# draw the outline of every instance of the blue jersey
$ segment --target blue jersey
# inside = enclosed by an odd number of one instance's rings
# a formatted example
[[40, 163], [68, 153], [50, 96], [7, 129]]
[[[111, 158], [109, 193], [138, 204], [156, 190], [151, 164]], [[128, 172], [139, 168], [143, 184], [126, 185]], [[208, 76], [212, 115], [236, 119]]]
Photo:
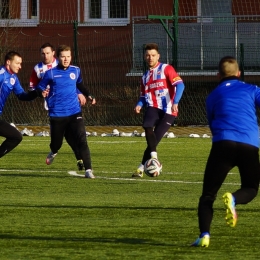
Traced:
[[4, 106], [8, 97], [11, 93], [13, 91], [16, 96], [21, 100], [24, 100], [28, 101], [33, 99], [28, 97], [30, 96], [25, 92], [20, 83], [18, 78], [17, 78], [16, 74], [13, 74], [8, 71], [5, 66], [1, 66], [0, 69], [0, 114], [2, 114]]
[[259, 138], [256, 109], [256, 106], [260, 107], [260, 89], [258, 86], [249, 84], [241, 81], [235, 77], [231, 77], [225, 79], [219, 84], [217, 88], [213, 90], [207, 98], [206, 103], [207, 116], [209, 124], [213, 137], [212, 141], [214, 142], [224, 140], [228, 140], [240, 142], [259, 147]]
[[48, 112], [50, 117], [64, 117], [73, 115], [77, 113], [81, 112], [81, 109], [77, 94], [77, 84], [82, 82], [81, 72], [79, 67], [70, 65], [67, 69], [61, 68], [60, 66], [50, 69], [46, 71], [43, 78], [38, 85], [37, 88], [40, 88], [42, 91], [46, 89], [49, 84], [50, 88], [48, 97], [46, 99], [49, 108]]

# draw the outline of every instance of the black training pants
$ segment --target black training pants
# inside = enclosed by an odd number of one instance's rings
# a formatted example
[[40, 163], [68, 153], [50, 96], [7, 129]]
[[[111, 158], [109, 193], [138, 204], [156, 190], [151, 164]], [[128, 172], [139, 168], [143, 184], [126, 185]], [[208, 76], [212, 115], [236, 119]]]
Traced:
[[22, 140], [22, 136], [20, 132], [14, 127], [8, 123], [2, 120], [0, 120], [0, 136], [7, 138], [3, 141], [3, 142], [0, 147], [0, 158], [4, 156], [4, 155], [8, 153], [16, 147]]
[[91, 164], [91, 160], [89, 148], [87, 143], [85, 127], [81, 112], [74, 115], [66, 117], [50, 117], [50, 129], [51, 139], [50, 148], [53, 153], [57, 153], [62, 146], [63, 138], [65, 135], [66, 131], [70, 131], [70, 146], [78, 150], [80, 156], [83, 161], [85, 169], [92, 169]]
[[209, 232], [210, 226], [213, 216], [213, 204], [218, 192], [228, 173], [233, 167], [237, 166], [239, 170], [241, 182], [241, 188], [231, 194], [235, 197], [236, 204], [246, 204], [255, 198], [258, 192], [259, 186], [260, 174], [259, 153], [259, 149], [254, 146], [238, 142], [230, 141], [226, 140], [226, 141], [213, 142], [206, 166], [204, 177], [202, 195], [200, 198], [198, 208], [199, 226], [201, 233]]

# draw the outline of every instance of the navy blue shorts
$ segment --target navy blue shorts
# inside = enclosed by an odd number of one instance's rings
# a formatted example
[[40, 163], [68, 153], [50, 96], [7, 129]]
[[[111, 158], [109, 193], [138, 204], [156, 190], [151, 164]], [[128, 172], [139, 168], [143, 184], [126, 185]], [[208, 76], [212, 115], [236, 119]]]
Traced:
[[154, 127], [155, 127], [158, 125], [165, 125], [166, 131], [170, 128], [173, 123], [175, 119], [175, 116], [166, 113], [162, 110], [157, 108], [151, 107], [147, 107], [144, 115], [143, 126], [143, 128]]

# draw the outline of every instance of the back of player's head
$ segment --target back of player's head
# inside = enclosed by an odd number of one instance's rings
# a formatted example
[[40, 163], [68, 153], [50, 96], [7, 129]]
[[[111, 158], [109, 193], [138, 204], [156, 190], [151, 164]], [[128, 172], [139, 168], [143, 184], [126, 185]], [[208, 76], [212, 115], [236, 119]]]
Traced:
[[219, 72], [219, 74], [223, 79], [223, 77], [238, 76], [239, 72], [239, 66], [236, 59], [234, 57], [230, 56], [225, 56], [220, 60], [218, 68]]
[[44, 49], [48, 47], [50, 47], [53, 52], [54, 50], [54, 46], [51, 44], [47, 42], [43, 44], [40, 48], [40, 50]]
[[64, 51], [71, 51], [71, 47], [67, 45], [62, 45], [58, 46], [56, 53], [57, 57], [59, 57], [61, 52]]
[[154, 43], [150, 43], [146, 44], [144, 49], [146, 50], [144, 51], [151, 50], [157, 50], [155, 51], [159, 52], [159, 49], [158, 44]]
[[18, 52], [14, 51], [10, 51], [5, 55], [4, 62], [5, 63], [9, 60], [13, 60], [15, 56], [17, 56], [21, 58], [22, 58], [20, 54]]

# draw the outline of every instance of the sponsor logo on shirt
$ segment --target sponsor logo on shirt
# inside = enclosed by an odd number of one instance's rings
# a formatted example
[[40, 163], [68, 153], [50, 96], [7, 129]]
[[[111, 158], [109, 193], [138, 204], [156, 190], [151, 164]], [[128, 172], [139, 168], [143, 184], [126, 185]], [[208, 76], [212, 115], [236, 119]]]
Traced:
[[149, 85], [149, 87], [150, 89], [160, 87], [164, 87], [164, 83], [162, 82], [156, 82]]

